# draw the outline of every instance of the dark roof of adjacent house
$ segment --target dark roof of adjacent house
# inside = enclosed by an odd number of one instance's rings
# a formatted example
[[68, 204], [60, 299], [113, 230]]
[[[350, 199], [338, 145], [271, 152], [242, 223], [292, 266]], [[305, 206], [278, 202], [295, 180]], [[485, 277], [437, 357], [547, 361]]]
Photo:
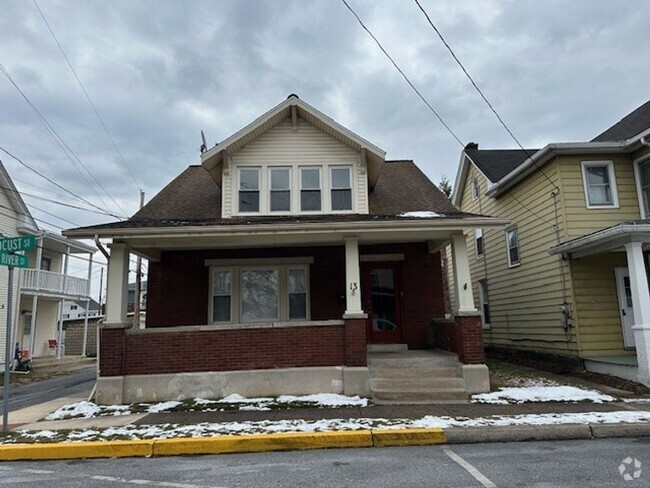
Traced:
[[[89, 306], [88, 310], [99, 310], [100, 307], [98, 302], [95, 300], [91, 298], [89, 301]], [[77, 304], [77, 305], [85, 308], [86, 306], [86, 301], [84, 300], [74, 300], [73, 302]]]
[[650, 99], [648, 101], [624, 117], [618, 122], [590, 141], [597, 142], [620, 141], [629, 139], [650, 128]]
[[192, 165], [167, 185], [146, 205], [127, 221], [118, 222], [87, 227], [83, 229], [167, 227], [222, 225], [239, 225], [249, 223], [270, 223], [291, 222], [296, 223], [319, 222], [342, 222], [384, 219], [394, 219], [405, 212], [426, 211], [434, 212], [440, 217], [461, 218], [475, 215], [460, 212], [411, 160], [402, 160], [398, 161], [387, 161], [383, 165], [375, 187], [369, 194], [369, 214], [337, 214], [270, 216], [254, 216], [221, 218], [221, 193], [219, 188], [206, 170], [200, 165]]
[[488, 149], [465, 149], [465, 152], [480, 170], [491, 182], [495, 183], [514, 170], [526, 160], [538, 151], [538, 149], [500, 149], [496, 150]]

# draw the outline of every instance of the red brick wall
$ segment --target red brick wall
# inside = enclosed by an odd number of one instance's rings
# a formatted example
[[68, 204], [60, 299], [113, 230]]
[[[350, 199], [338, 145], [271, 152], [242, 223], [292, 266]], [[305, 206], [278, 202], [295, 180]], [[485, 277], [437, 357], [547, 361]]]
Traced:
[[203, 263], [207, 259], [252, 258], [277, 257], [314, 256], [314, 261], [310, 269], [311, 311], [311, 320], [341, 319], [345, 309], [345, 258], [343, 246], [282, 249], [258, 249], [203, 251], [174, 251], [164, 252], [160, 263], [150, 263], [148, 275], [147, 318], [146, 327], [190, 325], [204, 325], [208, 323], [209, 268]]
[[[210, 371], [222, 371], [326, 366], [357, 365], [365, 365], [365, 343], [361, 356], [358, 344], [352, 342], [350, 348], [346, 348], [346, 327], [341, 325], [329, 326], [199, 331], [175, 331], [151, 333], [130, 334], [123, 329], [101, 329], [100, 375], [105, 376]], [[352, 353], [347, 357], [348, 349]]]
[[482, 333], [482, 325], [480, 316], [457, 316], [454, 321], [444, 322], [439, 322], [434, 326], [435, 342], [436, 347], [442, 349], [457, 353], [460, 361], [466, 364], [483, 364], [485, 360]]
[[[156, 327], [186, 325], [202, 325], [208, 323], [208, 310], [209, 270], [204, 264], [205, 259], [284, 257], [297, 256], [313, 256], [314, 260], [310, 270], [311, 308], [311, 319], [316, 320], [340, 319], [345, 311], [345, 264], [344, 245], [338, 246], [280, 249], [258, 249], [199, 251], [175, 251], [163, 252], [161, 263], [150, 263], [148, 281], [147, 327]], [[402, 287], [403, 340], [412, 349], [426, 348], [431, 320], [444, 315], [444, 300], [440, 259], [439, 253], [429, 255], [426, 243], [408, 243], [360, 246], [360, 254], [384, 254], [403, 253], [406, 259], [399, 263]]]

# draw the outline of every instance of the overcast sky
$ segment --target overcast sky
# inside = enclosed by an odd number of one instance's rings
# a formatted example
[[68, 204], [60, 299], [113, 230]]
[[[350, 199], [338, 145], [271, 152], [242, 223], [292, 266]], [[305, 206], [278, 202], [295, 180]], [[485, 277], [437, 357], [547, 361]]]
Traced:
[[[209, 146], [224, 139], [293, 93], [386, 151], [388, 159], [413, 159], [435, 183], [444, 173], [453, 181], [461, 148], [404, 81], [339, 0], [252, 1], [80, 1], [38, 0], [40, 6], [148, 200], [189, 164], [199, 164], [200, 129], [205, 131]], [[420, 1], [489, 99], [525, 147], [539, 147], [551, 142], [588, 140], [649, 99], [650, 68], [650, 1], [567, 0], [563, 1]], [[113, 213], [132, 215], [138, 206], [138, 189], [84, 96], [32, 0], [3, 0], [0, 9], [0, 62], [21, 89], [116, 202], [117, 206], [87, 174], [85, 181], [10, 82], [0, 73], [0, 145], [64, 186]], [[472, 88], [413, 1], [348, 0], [352, 7], [463, 142], [476, 141], [483, 148], [511, 148], [516, 146]], [[35, 217], [65, 228], [115, 220], [25, 197]], [[71, 203], [75, 202], [31, 185], [63, 193], [0, 152], [0, 157], [20, 190]], [[35, 210], [34, 205], [68, 221]]]

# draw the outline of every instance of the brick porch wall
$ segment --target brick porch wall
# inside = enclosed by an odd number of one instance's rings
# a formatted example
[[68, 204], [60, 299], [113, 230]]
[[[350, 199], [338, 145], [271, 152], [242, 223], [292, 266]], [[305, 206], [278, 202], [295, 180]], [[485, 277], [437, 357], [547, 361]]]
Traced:
[[172, 373], [179, 372], [222, 371], [329, 366], [366, 366], [365, 320], [347, 320], [344, 325], [308, 326], [231, 330], [202, 330], [179, 331], [172, 328], [167, 331], [158, 331], [154, 333], [141, 333], [119, 328], [101, 328], [100, 376], [111, 376]]
[[485, 360], [482, 333], [482, 328], [481, 317], [480, 316], [456, 316], [454, 320], [444, 321], [436, 321], [433, 326], [434, 332], [435, 347], [457, 353], [460, 361], [465, 364], [483, 364]]

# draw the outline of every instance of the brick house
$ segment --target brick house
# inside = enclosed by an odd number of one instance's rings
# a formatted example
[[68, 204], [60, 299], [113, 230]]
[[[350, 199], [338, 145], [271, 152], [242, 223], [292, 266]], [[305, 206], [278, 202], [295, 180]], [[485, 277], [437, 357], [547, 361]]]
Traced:
[[[488, 375], [483, 356], [480, 315], [475, 309], [463, 230], [504, 226], [506, 221], [459, 212], [412, 161], [385, 161], [385, 153], [293, 95], [218, 145], [202, 151], [201, 165], [190, 166], [128, 221], [68, 230], [66, 236], [111, 238], [106, 316], [100, 339], [100, 373], [96, 398], [101, 402], [177, 399], [195, 396], [218, 397], [233, 393], [252, 395], [329, 392], [369, 395], [388, 401], [430, 401], [466, 398], [468, 393], [488, 389]], [[146, 328], [132, 329], [126, 318], [129, 253], [140, 254], [149, 260]], [[440, 249], [451, 242], [454, 253], [451, 265], [458, 284], [453, 318], [445, 317]], [[408, 384], [386, 371], [412, 365]]]

